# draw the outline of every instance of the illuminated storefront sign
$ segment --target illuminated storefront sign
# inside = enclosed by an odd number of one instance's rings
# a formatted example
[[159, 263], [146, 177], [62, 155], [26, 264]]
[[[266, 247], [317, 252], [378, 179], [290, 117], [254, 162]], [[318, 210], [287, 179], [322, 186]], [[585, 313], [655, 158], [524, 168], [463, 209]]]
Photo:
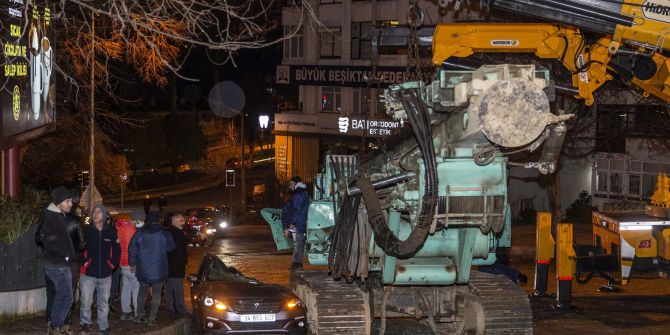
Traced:
[[3, 24], [0, 30], [0, 37], [4, 54], [2, 69], [2, 114], [0, 126], [2, 140], [5, 145], [17, 139], [26, 140], [37, 135], [42, 132], [30, 132], [55, 122], [55, 76], [54, 72], [55, 50], [54, 30], [52, 24], [53, 2], [43, 1], [5, 0], [6, 4], [0, 15]]
[[293, 114], [282, 113], [275, 115], [275, 126], [274, 130], [278, 132], [326, 134], [354, 136], [386, 136], [393, 135], [404, 126], [400, 121], [385, 119], [366, 119], [359, 116], [355, 117], [346, 117], [335, 114], [320, 113], [315, 115]]

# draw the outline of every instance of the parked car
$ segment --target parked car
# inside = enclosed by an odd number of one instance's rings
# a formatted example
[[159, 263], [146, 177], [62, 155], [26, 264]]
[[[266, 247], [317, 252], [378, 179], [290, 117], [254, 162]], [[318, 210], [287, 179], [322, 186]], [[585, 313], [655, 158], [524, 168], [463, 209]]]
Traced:
[[185, 216], [187, 219], [189, 225], [201, 227], [206, 225], [206, 233], [214, 237], [225, 237], [230, 225], [227, 217], [224, 212], [214, 207], [203, 207], [201, 208], [193, 208], [185, 210]]
[[262, 333], [283, 334], [307, 334], [306, 309], [301, 301], [284, 286], [264, 284], [254, 279], [245, 276], [233, 267], [226, 266], [222, 259], [215, 254], [205, 253], [201, 261], [198, 274], [188, 275], [191, 286], [191, 296], [193, 316], [192, 324], [197, 334], [208, 332], [216, 334], [236, 334], [245, 333], [258, 334]]

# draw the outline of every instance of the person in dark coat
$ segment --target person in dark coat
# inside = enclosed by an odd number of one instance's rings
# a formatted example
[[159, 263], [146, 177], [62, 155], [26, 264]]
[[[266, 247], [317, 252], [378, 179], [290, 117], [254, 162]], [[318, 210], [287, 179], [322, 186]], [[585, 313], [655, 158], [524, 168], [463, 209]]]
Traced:
[[284, 231], [286, 235], [292, 235], [294, 249], [293, 254], [293, 261], [290, 270], [302, 269], [303, 265], [303, 260], [306, 238], [307, 217], [310, 200], [306, 189], [307, 187], [301, 180], [300, 176], [294, 176], [289, 183], [289, 187], [292, 192], [291, 199], [286, 210], [289, 214], [289, 218], [287, 222], [289, 226]]
[[170, 317], [181, 316], [188, 316], [188, 311], [184, 303], [184, 291], [183, 280], [185, 276], [186, 268], [188, 260], [187, 245], [187, 237], [185, 236], [184, 227], [186, 223], [184, 216], [180, 214], [172, 215], [171, 225], [167, 229], [170, 233], [175, 243], [175, 249], [168, 254], [168, 278], [166, 282], [165, 294], [167, 313]]
[[[79, 278], [79, 266], [84, 263], [79, 261], [83, 258], [83, 253], [86, 246], [81, 227], [81, 218], [72, 209], [70, 212], [66, 213], [66, 230], [71, 239], [78, 260], [70, 264], [72, 275], [72, 285], [73, 297], [77, 290]], [[54, 291], [54, 284], [45, 273], [45, 282], [47, 298], [46, 311], [46, 317], [49, 325], [51, 322], [51, 310], [53, 305]], [[70, 329], [72, 313], [74, 309], [74, 303], [73, 303], [66, 317], [64, 327], [66, 330]], [[77, 208], [78, 197], [73, 194], [73, 208]], [[43, 229], [43, 225], [39, 225], [37, 236], [40, 235], [39, 229]]]
[[153, 203], [153, 201], [151, 197], [147, 194], [146, 194], [144, 199], [143, 200], [143, 206], [145, 214], [145, 217], [149, 215], [148, 214]]
[[164, 218], [165, 216], [165, 210], [167, 206], [167, 200], [163, 193], [161, 194], [157, 201], [157, 204], [159, 208], [159, 213], [161, 218]]
[[96, 316], [99, 334], [109, 334], [109, 324], [108, 319], [109, 307], [108, 303], [112, 281], [112, 274], [118, 266], [120, 258], [120, 246], [116, 229], [109, 224], [109, 212], [101, 203], [94, 206], [91, 224], [85, 228], [84, 233], [87, 243], [87, 247], [84, 253], [86, 261], [81, 267], [80, 284], [80, 321], [82, 330], [86, 331], [91, 329], [92, 323], [91, 307], [93, 302], [94, 292], [96, 297], [97, 311]]
[[[138, 317], [136, 322], [154, 325], [160, 304], [161, 296], [162, 284], [168, 277], [168, 252], [174, 250], [175, 245], [170, 234], [159, 226], [160, 218], [159, 213], [155, 211], [151, 211], [147, 217], [145, 225], [135, 233], [130, 242], [128, 261], [131, 268], [135, 270], [136, 277], [140, 283], [140, 287], [138, 295]], [[147, 317], [145, 312], [146, 297], [150, 286], [152, 290], [152, 298], [150, 311]]]
[[43, 212], [40, 220], [40, 224], [36, 232], [35, 241], [43, 247], [45, 273], [52, 283], [54, 293], [50, 313], [51, 323], [49, 333], [54, 334], [71, 334], [70, 330], [65, 328], [65, 320], [71, 308], [73, 302], [72, 265], [78, 258], [71, 238], [66, 228], [66, 213], [71, 211], [73, 194], [62, 185], [52, 190], [51, 195], [52, 201]]

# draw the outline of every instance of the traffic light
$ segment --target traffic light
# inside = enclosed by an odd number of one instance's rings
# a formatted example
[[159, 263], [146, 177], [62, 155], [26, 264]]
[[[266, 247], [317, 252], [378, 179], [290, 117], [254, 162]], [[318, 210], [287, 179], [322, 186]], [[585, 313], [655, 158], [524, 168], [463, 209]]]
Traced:
[[235, 185], [235, 170], [228, 169], [227, 171], [226, 169], [226, 186], [229, 187], [234, 187]]

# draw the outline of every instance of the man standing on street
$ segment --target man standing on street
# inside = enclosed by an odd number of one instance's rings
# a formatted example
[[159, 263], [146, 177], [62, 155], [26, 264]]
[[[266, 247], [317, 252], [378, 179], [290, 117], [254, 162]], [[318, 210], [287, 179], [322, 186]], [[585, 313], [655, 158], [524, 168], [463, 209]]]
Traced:
[[[120, 264], [122, 276], [121, 302], [122, 310], [121, 320], [133, 320], [137, 315], [137, 308], [138, 306], [137, 299], [139, 288], [139, 283], [135, 275], [135, 269], [129, 266], [128, 257], [128, 250], [130, 242], [137, 229], [136, 226], [141, 226], [145, 219], [145, 213], [139, 210], [134, 210], [131, 215], [131, 220], [121, 219], [117, 221], [116, 227], [119, 239], [121, 253]], [[134, 315], [131, 307], [131, 302], [135, 311]]]
[[164, 195], [165, 194], [161, 194], [157, 201], [157, 204], [159, 208], [159, 212], [161, 219], [164, 219], [165, 217], [165, 210], [167, 206], [167, 200]]
[[167, 308], [167, 313], [169, 317], [173, 317], [188, 316], [188, 311], [184, 303], [184, 290], [183, 281], [188, 260], [187, 247], [187, 241], [183, 230], [186, 222], [184, 215], [177, 214], [172, 217], [171, 225], [168, 229], [174, 241], [176, 248], [168, 254], [168, 278], [166, 282], [165, 296]]
[[[136, 267], [136, 276], [140, 284], [138, 296], [137, 322], [151, 325], [155, 324], [160, 304], [161, 296], [162, 284], [168, 277], [168, 258], [167, 254], [175, 248], [172, 238], [169, 233], [159, 226], [160, 217], [158, 211], [151, 211], [147, 217], [145, 225], [137, 231], [131, 240], [129, 247], [129, 257], [128, 262], [131, 267]], [[151, 308], [148, 317], [145, 316], [145, 307], [147, 294], [150, 286], [152, 290]]]
[[310, 201], [305, 184], [301, 182], [301, 178], [295, 175], [289, 182], [289, 187], [292, 191], [291, 199], [288, 207], [288, 211], [290, 219], [284, 224], [288, 223], [289, 227], [284, 227], [284, 232], [286, 236], [292, 235], [294, 249], [293, 254], [293, 261], [290, 270], [295, 270], [303, 268], [303, 258], [306, 239], [307, 214]]
[[143, 205], [145, 214], [145, 218], [147, 216], [149, 212], [153, 202], [151, 198], [148, 194], [146, 194], [144, 199], [143, 200]]
[[36, 234], [36, 241], [43, 246], [45, 264], [44, 262], [45, 273], [53, 285], [54, 294], [50, 314], [51, 326], [50, 333], [56, 335], [73, 333], [69, 330], [64, 328], [65, 320], [73, 302], [72, 281], [72, 273], [71, 269], [72, 263], [76, 261], [77, 256], [71, 239], [66, 228], [66, 214], [72, 209], [72, 194], [63, 185], [51, 190], [52, 201], [42, 213], [41, 222]]
[[93, 207], [92, 224], [85, 228], [84, 233], [87, 244], [85, 253], [86, 261], [81, 267], [80, 286], [80, 319], [82, 331], [87, 331], [91, 329], [92, 322], [91, 317], [91, 308], [93, 301], [94, 292], [97, 291], [97, 323], [100, 335], [109, 334], [109, 326], [108, 319], [109, 307], [108, 303], [112, 281], [112, 273], [119, 262], [120, 256], [120, 247], [116, 229], [108, 223], [109, 215], [108, 211], [101, 203]]
[[[70, 263], [70, 266], [72, 274], [72, 286], [73, 298], [77, 289], [79, 277], [79, 261], [83, 256], [83, 252], [85, 248], [85, 243], [81, 228], [81, 219], [72, 208], [70, 212], [66, 213], [66, 222], [65, 224], [66, 230], [71, 239], [77, 257], [77, 261]], [[54, 286], [52, 281], [45, 274], [46, 291], [47, 295], [46, 314], [47, 320], [50, 326], [51, 320], [51, 309], [53, 305], [54, 295]], [[71, 318], [75, 303], [73, 303], [66, 317], [64, 327], [66, 331], [70, 329]], [[73, 194], [73, 208], [77, 208], [78, 197]], [[43, 229], [43, 225], [39, 225], [36, 236], [42, 236], [41, 229]], [[42, 241], [37, 241], [38, 245], [43, 245]]]

